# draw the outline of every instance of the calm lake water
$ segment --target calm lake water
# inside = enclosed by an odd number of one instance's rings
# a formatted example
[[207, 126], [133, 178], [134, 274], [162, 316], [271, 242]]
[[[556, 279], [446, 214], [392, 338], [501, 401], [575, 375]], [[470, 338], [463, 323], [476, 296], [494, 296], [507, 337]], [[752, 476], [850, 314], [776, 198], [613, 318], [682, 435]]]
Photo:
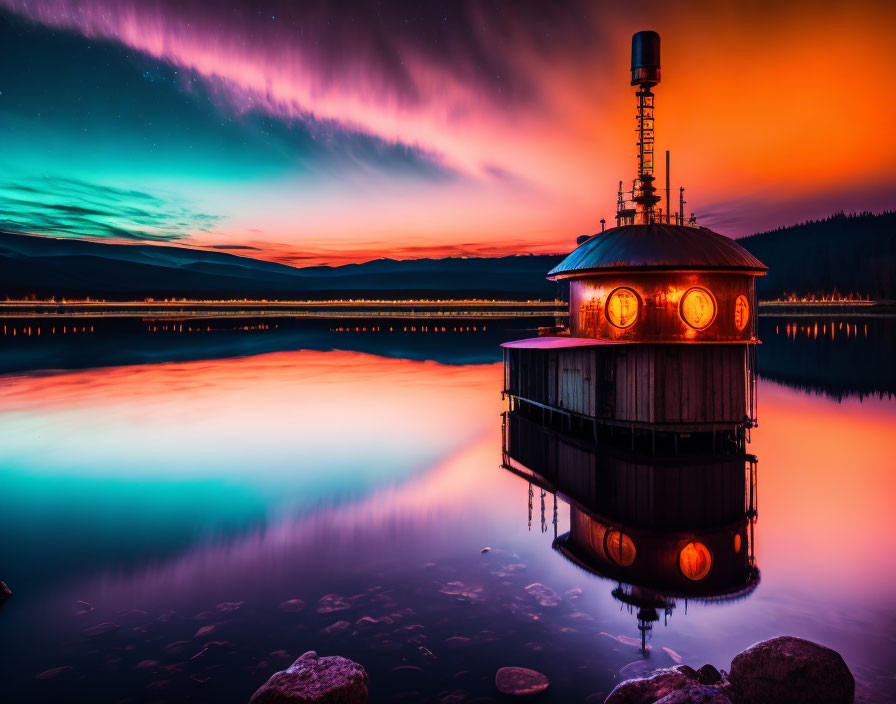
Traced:
[[[152, 702], [245, 702], [260, 684], [307, 649], [360, 661], [370, 673], [371, 701], [498, 700], [492, 678], [501, 665], [530, 666], [552, 680], [544, 702], [600, 701], [624, 675], [681, 662], [727, 667], [733, 655], [758, 640], [788, 632], [840, 650], [868, 702], [896, 701], [896, 542], [892, 503], [896, 500], [894, 322], [886, 319], [761, 319], [759, 422], [748, 450], [759, 459], [755, 556], [762, 579], [738, 598], [706, 601], [678, 599], [650, 632], [648, 655], [641, 656], [636, 614], [613, 594], [619, 583], [584, 571], [554, 549], [554, 496], [531, 490], [527, 480], [502, 468], [501, 341], [530, 336], [540, 320], [439, 321], [325, 321], [273, 319], [205, 324], [102, 319], [9, 321], [0, 342], [0, 576], [15, 593], [0, 610], [0, 684], [5, 701]], [[569, 530], [570, 506], [558, 498], [556, 532]]]

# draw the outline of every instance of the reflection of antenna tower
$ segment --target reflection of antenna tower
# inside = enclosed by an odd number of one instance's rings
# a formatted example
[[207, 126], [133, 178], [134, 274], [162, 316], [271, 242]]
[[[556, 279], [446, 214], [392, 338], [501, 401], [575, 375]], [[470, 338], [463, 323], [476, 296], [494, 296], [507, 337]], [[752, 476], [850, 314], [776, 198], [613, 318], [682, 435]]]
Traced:
[[532, 483], [530, 481], [528, 488], [528, 529], [531, 531], [532, 522], [533, 504], [534, 495]]
[[638, 610], [637, 618], [638, 620], [638, 629], [641, 634], [641, 650], [642, 654], [646, 654], [647, 650], [646, 645], [647, 633], [652, 630], [652, 624], [660, 619], [656, 610], [652, 608], [642, 608]]
[[555, 490], [553, 496], [553, 515], [552, 520], [554, 532], [554, 539], [558, 538], [558, 512], [557, 495]]
[[633, 613], [635, 608], [637, 608], [638, 629], [640, 633], [642, 654], [647, 655], [647, 640], [653, 629], [653, 624], [660, 620], [659, 610], [663, 610], [664, 623], [667, 624], [675, 605], [675, 600], [652, 590], [621, 583], [613, 590], [612, 595], [628, 607], [629, 613]]

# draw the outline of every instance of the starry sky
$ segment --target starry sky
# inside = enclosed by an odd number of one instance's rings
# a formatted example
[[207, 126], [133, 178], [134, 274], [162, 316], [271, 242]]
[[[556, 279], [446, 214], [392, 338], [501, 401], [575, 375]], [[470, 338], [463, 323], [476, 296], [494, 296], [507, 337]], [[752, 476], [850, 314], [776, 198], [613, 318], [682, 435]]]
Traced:
[[735, 237], [843, 210], [896, 208], [896, 143], [890, 121], [895, 112], [896, 4], [889, 2], [651, 2], [637, 3], [490, 1], [402, 2], [247, 2], [179, 0], [0, 0], [0, 230], [123, 242], [157, 242], [230, 251], [298, 266], [392, 258], [569, 251], [577, 235], [599, 231], [599, 219], [612, 218], [618, 181], [635, 176], [634, 91], [627, 83], [631, 33], [652, 28], [662, 35], [663, 80], [656, 90], [657, 154], [672, 150], [672, 187], [685, 186], [689, 206], [704, 225]]

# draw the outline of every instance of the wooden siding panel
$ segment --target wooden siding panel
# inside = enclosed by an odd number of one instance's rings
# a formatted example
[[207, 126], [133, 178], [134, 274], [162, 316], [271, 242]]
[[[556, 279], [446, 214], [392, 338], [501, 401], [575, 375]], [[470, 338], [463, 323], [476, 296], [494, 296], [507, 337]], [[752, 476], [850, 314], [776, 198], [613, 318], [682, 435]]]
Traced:
[[747, 385], [745, 359], [747, 352], [739, 345], [634, 345], [627, 348], [602, 347], [556, 350], [506, 349], [505, 388], [512, 394], [552, 407], [561, 408], [590, 417], [646, 423], [722, 423], [739, 422], [748, 414], [749, 390]]

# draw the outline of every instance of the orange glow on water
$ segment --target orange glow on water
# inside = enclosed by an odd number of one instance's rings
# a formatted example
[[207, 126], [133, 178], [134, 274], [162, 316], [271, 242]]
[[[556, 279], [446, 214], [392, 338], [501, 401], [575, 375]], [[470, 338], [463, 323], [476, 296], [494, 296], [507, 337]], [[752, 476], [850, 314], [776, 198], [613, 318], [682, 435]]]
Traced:
[[[882, 557], [896, 553], [896, 534], [889, 527], [892, 522], [892, 501], [896, 493], [896, 472], [891, 443], [896, 414], [893, 402], [874, 399], [836, 401], [809, 395], [770, 383], [760, 385], [760, 427], [754, 431], [751, 449], [759, 457], [758, 488], [757, 559], [766, 578], [796, 579], [787, 564], [799, 556], [801, 589], [831, 594], [841, 590], [870, 598], [889, 598], [896, 575], [896, 563]], [[775, 536], [773, 541], [764, 540], [762, 536]]]

